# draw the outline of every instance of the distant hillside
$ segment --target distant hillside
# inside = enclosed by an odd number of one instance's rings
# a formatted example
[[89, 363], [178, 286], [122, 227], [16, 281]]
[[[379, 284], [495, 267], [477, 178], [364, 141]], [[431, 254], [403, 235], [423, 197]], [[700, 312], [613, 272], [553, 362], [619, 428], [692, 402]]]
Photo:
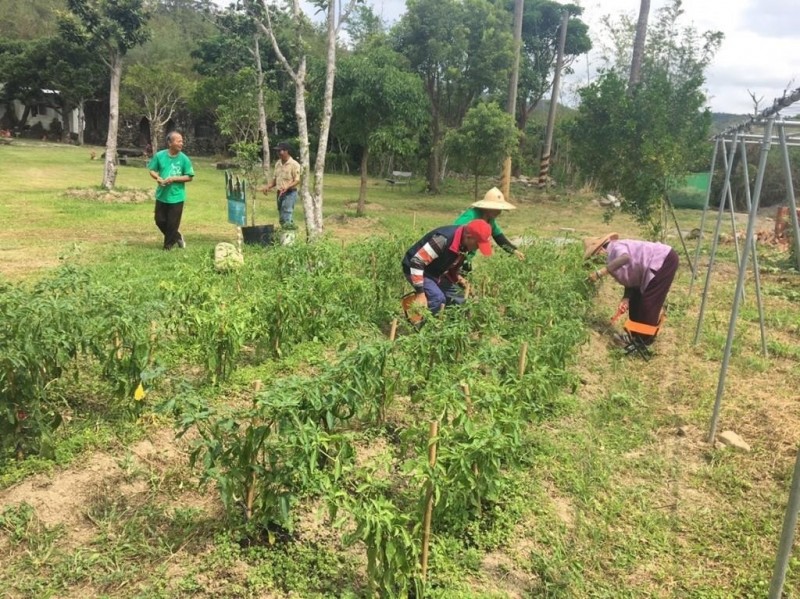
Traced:
[[749, 115], [743, 114], [719, 113], [712, 113], [712, 122], [711, 129], [714, 134], [725, 130], [730, 127], [746, 121], [749, 117]]

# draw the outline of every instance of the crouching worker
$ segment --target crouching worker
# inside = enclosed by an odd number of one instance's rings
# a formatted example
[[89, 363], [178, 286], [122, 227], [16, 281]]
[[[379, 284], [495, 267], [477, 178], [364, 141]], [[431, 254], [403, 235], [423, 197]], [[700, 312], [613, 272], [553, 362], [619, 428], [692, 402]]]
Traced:
[[[679, 258], [675, 250], [665, 244], [642, 241], [620, 239], [616, 233], [611, 233], [601, 237], [584, 239], [584, 258], [589, 259], [594, 256], [605, 256], [606, 266], [596, 270], [589, 275], [589, 280], [593, 282], [608, 274], [625, 288], [623, 298], [618, 309], [618, 314], [629, 310], [629, 317], [631, 321], [655, 326], [659, 324], [662, 308], [678, 268]], [[649, 346], [655, 339], [653, 335], [634, 334]]]
[[[497, 245], [509, 254], [516, 256], [519, 260], [524, 260], [525, 256], [504, 234], [497, 222], [497, 218], [504, 212], [517, 209], [516, 207], [507, 201], [499, 188], [494, 187], [487, 192], [482, 200], [474, 202], [471, 206], [457, 218], [454, 224], [463, 225], [475, 219], [481, 219], [489, 223], [492, 229], [492, 236]], [[470, 252], [465, 261], [463, 272], [467, 273], [471, 271], [471, 261], [474, 256], [475, 252]]]
[[458, 285], [466, 289], [467, 283], [460, 273], [461, 267], [467, 254], [478, 249], [483, 255], [490, 256], [492, 251], [490, 240], [492, 233], [491, 225], [483, 220], [474, 220], [464, 225], [455, 225], [440, 227], [428, 233], [407, 251], [402, 262], [404, 274], [413, 287], [416, 295], [413, 303], [426, 306], [435, 315], [447, 304], [462, 304], [465, 300]]

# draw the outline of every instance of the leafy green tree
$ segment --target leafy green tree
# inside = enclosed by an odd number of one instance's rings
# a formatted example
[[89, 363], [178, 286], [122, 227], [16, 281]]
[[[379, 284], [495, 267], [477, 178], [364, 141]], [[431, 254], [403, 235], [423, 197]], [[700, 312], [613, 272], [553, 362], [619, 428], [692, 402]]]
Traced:
[[584, 9], [574, 4], [561, 4], [547, 0], [526, 0], [524, 7], [522, 30], [522, 49], [520, 65], [520, 76], [518, 89], [516, 122], [519, 129], [525, 131], [528, 120], [544, 95], [552, 86], [562, 11], [570, 12], [565, 44], [564, 57], [565, 70], [569, 70], [575, 59], [589, 51], [592, 47], [588, 32], [588, 26], [578, 18]]
[[431, 192], [438, 193], [442, 162], [443, 140], [447, 130], [459, 126], [470, 107], [484, 94], [495, 93], [506, 87], [512, 60], [511, 16], [506, 10], [486, 0], [409, 0], [406, 13], [393, 31], [395, 48], [407, 57], [413, 70], [421, 76], [429, 99], [430, 137], [428, 164], [428, 185]]
[[0, 38], [5, 38], [11, 40], [29, 40], [52, 36], [57, 32], [57, 12], [66, 8], [66, 0], [0, 0]]
[[109, 116], [109, 124], [102, 186], [111, 190], [115, 184], [117, 169], [116, 158], [119, 117], [119, 96], [124, 58], [129, 50], [145, 42], [151, 36], [147, 24], [150, 14], [145, 5], [145, 0], [67, 0], [69, 12], [61, 14], [60, 27], [66, 38], [77, 43], [82, 43], [98, 53], [110, 71]]
[[402, 68], [404, 58], [386, 46], [376, 44], [340, 61], [334, 94], [335, 119], [333, 125], [338, 136], [343, 137], [360, 148], [360, 168], [361, 178], [357, 214], [364, 215], [367, 191], [368, 164], [371, 153], [382, 152], [401, 155], [408, 155], [417, 149], [420, 129], [427, 119], [426, 100], [421, 81], [417, 75]]
[[123, 114], [145, 116], [150, 124], [151, 145], [153, 152], [157, 151], [164, 136], [166, 126], [177, 112], [186, 102], [192, 91], [194, 83], [181, 73], [171, 71], [169, 63], [146, 65], [138, 64], [130, 66], [123, 78], [123, 86], [120, 104], [120, 109]]
[[639, 84], [628, 94], [629, 65], [618, 57], [632, 55], [620, 41], [626, 39], [616, 31], [616, 55], [607, 60], [613, 66], [590, 85], [580, 90], [581, 102], [578, 115], [569, 130], [574, 158], [585, 179], [593, 181], [601, 190], [621, 194], [623, 210], [633, 214], [642, 225], [649, 225], [653, 237], [661, 232], [659, 209], [665, 194], [667, 182], [683, 175], [706, 153], [711, 117], [703, 90], [705, 70], [721, 41], [721, 33], [707, 31], [700, 37], [691, 27], [682, 31], [677, 22], [682, 13], [679, 0], [660, 11], [647, 44]]
[[[30, 106], [44, 100], [42, 89], [48, 87], [45, 79], [32, 59], [39, 42], [34, 40], [0, 40], [0, 81], [3, 85], [0, 91], [0, 99], [7, 105], [6, 114], [10, 126], [23, 127], [26, 123], [30, 113]], [[9, 109], [12, 100], [20, 101], [25, 107], [23, 113], [18, 122], [15, 122], [15, 112]]]
[[[5, 82], [1, 98], [7, 102], [15, 99], [23, 103], [26, 107], [20, 122], [11, 124], [21, 127], [25, 125], [32, 104], [48, 101], [62, 117], [65, 138], [69, 138], [71, 133], [77, 133], [79, 142], [82, 143], [82, 126], [83, 104], [88, 99], [100, 97], [102, 87], [107, 86], [108, 79], [107, 72], [97, 55], [81, 45], [59, 36], [53, 36], [29, 41], [0, 44], [0, 80]], [[78, 131], [70, 131], [71, 119], [67, 117], [74, 109], [78, 109], [79, 118]], [[57, 95], [43, 95], [43, 89], [59, 90]]]
[[504, 158], [510, 154], [518, 143], [519, 133], [512, 116], [499, 107], [496, 103], [480, 103], [468, 111], [461, 126], [456, 130], [449, 132], [446, 138], [446, 147], [456, 167], [461, 167], [474, 176], [474, 198], [478, 198], [478, 184], [479, 176], [497, 173]]

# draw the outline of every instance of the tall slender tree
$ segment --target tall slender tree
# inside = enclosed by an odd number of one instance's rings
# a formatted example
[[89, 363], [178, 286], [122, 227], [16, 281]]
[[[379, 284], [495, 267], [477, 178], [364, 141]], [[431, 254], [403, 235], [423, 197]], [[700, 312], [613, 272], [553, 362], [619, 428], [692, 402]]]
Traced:
[[433, 193], [438, 193], [444, 158], [443, 141], [447, 130], [459, 127], [467, 111], [484, 94], [497, 92], [506, 87], [513, 56], [513, 41], [511, 33], [511, 15], [503, 7], [484, 0], [409, 0], [406, 12], [394, 30], [395, 48], [408, 58], [412, 69], [422, 77], [429, 100], [430, 116], [430, 141], [427, 178], [429, 190]]
[[291, 0], [291, 20], [295, 27], [298, 58], [294, 65], [289, 61], [279, 43], [273, 17], [274, 7], [266, 0], [261, 0], [262, 11], [252, 7], [253, 13], [260, 17], [257, 22], [259, 27], [270, 40], [280, 63], [295, 84], [295, 114], [297, 121], [299, 137], [301, 165], [303, 172], [301, 187], [307, 237], [312, 240], [323, 233], [323, 192], [324, 170], [330, 125], [333, 108], [333, 89], [335, 80], [337, 40], [342, 26], [359, 0], [347, 0], [343, 7], [337, 0], [316, 0], [313, 4], [326, 13], [326, 70], [323, 105], [315, 164], [313, 193], [309, 186], [310, 160], [308, 126], [308, 119], [306, 109], [307, 59], [304, 47], [303, 33], [307, 23], [300, 8], [300, 0]]
[[145, 42], [150, 34], [147, 24], [150, 14], [145, 5], [145, 0], [67, 0], [68, 12], [61, 15], [60, 25], [63, 33], [70, 39], [82, 42], [99, 52], [110, 73], [109, 109], [109, 123], [102, 186], [111, 190], [115, 185], [117, 170], [117, 139], [119, 123], [119, 100], [124, 58], [130, 49]]

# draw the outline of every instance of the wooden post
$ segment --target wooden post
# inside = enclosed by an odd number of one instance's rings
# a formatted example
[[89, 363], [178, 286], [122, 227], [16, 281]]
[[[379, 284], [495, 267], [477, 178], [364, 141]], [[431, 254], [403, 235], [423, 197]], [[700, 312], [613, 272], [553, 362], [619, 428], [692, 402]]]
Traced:
[[121, 360], [123, 355], [122, 345], [122, 341], [121, 337], [119, 333], [115, 331], [114, 336], [114, 341], [113, 341], [115, 349], [115, 356], [117, 360]]
[[416, 229], [416, 212], [413, 213], [412, 228]]
[[[426, 495], [426, 505], [423, 524], [423, 536], [421, 560], [422, 580], [425, 581], [427, 573], [430, 536], [433, 507], [434, 494], [433, 481], [428, 482], [428, 489]], [[434, 469], [436, 462], [437, 444], [434, 440], [438, 434], [438, 421], [433, 421], [430, 423], [428, 452], [429, 466]]]
[[525, 372], [526, 366], [528, 346], [528, 342], [524, 342], [522, 346], [519, 360], [518, 369], [518, 374], [519, 378], [522, 378]]
[[148, 367], [152, 365], [154, 357], [154, 350], [157, 338], [157, 325], [156, 321], [151, 321], [150, 326], [149, 339], [150, 345], [148, 349], [148, 354], [147, 361]]
[[389, 338], [390, 341], [394, 341], [396, 337], [396, 335], [398, 324], [398, 319], [396, 318], [392, 320]]

